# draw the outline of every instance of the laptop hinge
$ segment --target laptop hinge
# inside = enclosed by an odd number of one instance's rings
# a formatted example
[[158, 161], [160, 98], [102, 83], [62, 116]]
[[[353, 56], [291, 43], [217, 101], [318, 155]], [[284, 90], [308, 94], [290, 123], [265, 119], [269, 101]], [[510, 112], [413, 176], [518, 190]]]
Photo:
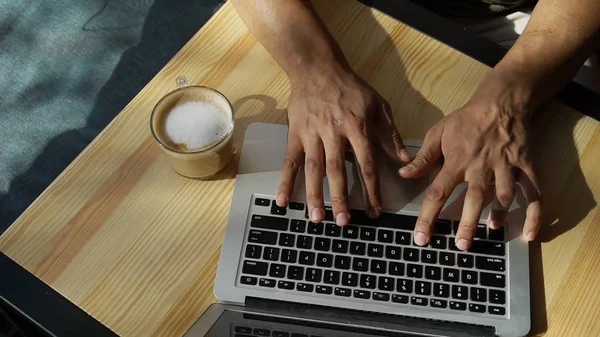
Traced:
[[403, 334], [413, 334], [417, 336], [440, 337], [495, 337], [495, 328], [490, 326], [477, 325], [426, 319], [414, 317], [370, 312], [322, 306], [317, 305], [247, 297], [245, 303], [245, 307], [255, 312], [278, 318], [287, 318], [297, 320], [303, 320], [325, 324], [341, 325], [352, 329], [373, 330], [380, 332], [386, 331]]

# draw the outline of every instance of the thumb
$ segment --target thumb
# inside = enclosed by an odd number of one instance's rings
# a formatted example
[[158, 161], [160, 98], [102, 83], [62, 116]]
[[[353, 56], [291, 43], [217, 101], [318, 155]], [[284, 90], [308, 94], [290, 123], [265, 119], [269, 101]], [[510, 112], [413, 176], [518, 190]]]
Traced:
[[382, 147], [389, 157], [394, 161], [408, 163], [413, 159], [412, 156], [403, 143], [402, 138], [395, 125], [392, 112], [389, 103], [380, 97], [380, 101], [377, 107], [378, 111], [378, 118], [379, 122], [377, 128], [378, 137]]
[[441, 147], [441, 141], [442, 129], [435, 126], [429, 130], [426, 135], [422, 146], [415, 156], [415, 158], [407, 165], [399, 170], [400, 176], [404, 178], [416, 178], [424, 175], [431, 169], [442, 154]]

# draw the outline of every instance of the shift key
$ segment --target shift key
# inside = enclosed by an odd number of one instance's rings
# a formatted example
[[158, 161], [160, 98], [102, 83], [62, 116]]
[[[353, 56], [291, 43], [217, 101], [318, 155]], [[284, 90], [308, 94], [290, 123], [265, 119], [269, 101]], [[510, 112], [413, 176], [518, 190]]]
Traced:
[[503, 288], [507, 285], [506, 284], [505, 276], [501, 274], [496, 274], [481, 272], [480, 275], [480, 279], [481, 285], [488, 286]]
[[276, 244], [277, 240], [277, 234], [278, 233], [274, 232], [259, 230], [250, 230], [249, 236], [248, 237], [248, 241], [253, 243], [272, 244]]

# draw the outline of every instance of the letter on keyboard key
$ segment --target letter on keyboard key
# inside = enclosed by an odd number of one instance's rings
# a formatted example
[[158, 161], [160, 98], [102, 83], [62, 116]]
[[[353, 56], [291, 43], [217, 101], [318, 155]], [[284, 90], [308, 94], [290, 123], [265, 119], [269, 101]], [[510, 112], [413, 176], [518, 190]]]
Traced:
[[383, 254], [384, 250], [383, 245], [377, 244], [369, 244], [368, 247], [367, 251], [367, 255], [373, 257], [383, 257]]
[[466, 270], [462, 270], [461, 273], [461, 279], [462, 283], [469, 284], [477, 284], [478, 282], [477, 272], [476, 271]]
[[431, 238], [430, 244], [432, 248], [439, 249], [446, 249], [447, 245], [447, 238], [442, 236], [437, 235], [433, 235]]
[[506, 287], [505, 286], [505, 276], [501, 274], [496, 274], [481, 272], [480, 275], [480, 281], [482, 285], [487, 286], [502, 288]]
[[317, 256], [317, 266], [324, 267], [332, 267], [333, 263], [333, 255], [329, 254], [319, 253]]
[[368, 260], [366, 259], [355, 257], [353, 259], [353, 264], [352, 269], [355, 271], [361, 271], [363, 272], [368, 271]]
[[248, 238], [248, 241], [254, 243], [270, 244], [272, 245], [276, 244], [277, 240], [277, 234], [278, 233], [274, 232], [259, 230], [250, 230]]
[[347, 253], [348, 251], [349, 241], [343, 240], [334, 239], [333, 242], [332, 251], [338, 253]]
[[390, 275], [399, 276], [404, 276], [404, 263], [400, 262], [389, 262], [389, 271], [388, 271]]
[[408, 264], [407, 267], [407, 273], [406, 273], [408, 277], [417, 278], [422, 278], [423, 276], [423, 267], [422, 265], [412, 264]]
[[444, 281], [453, 282], [458, 282], [459, 280], [459, 272], [457, 269], [449, 268], [444, 268], [443, 271], [443, 279]]
[[458, 265], [459, 267], [468, 268], [472, 268], [474, 264], [473, 261], [473, 256], [471, 255], [462, 254], [458, 254]]
[[505, 271], [505, 260], [500, 258], [488, 257], [477, 256], [476, 259], [476, 268], [478, 269], [494, 271], [500, 272]]
[[360, 236], [361, 240], [368, 241], [374, 241], [375, 239], [375, 232], [376, 232], [375, 228], [365, 227], [361, 227], [360, 232]]
[[252, 227], [275, 230], [286, 231], [288, 230], [288, 219], [286, 218], [268, 216], [260, 215], [252, 215], [251, 226]]
[[373, 273], [380, 274], [385, 274], [387, 270], [387, 262], [383, 260], [371, 260], [371, 270], [369, 270]]
[[341, 269], [346, 270], [350, 269], [350, 264], [351, 258], [347, 256], [344, 256], [338, 255], [336, 256], [335, 257], [335, 268], [337, 269]]
[[314, 249], [320, 251], [329, 251], [331, 246], [331, 239], [327, 238], [317, 237], [315, 240]]
[[244, 261], [242, 272], [245, 274], [258, 275], [263, 276], [267, 275], [268, 263], [264, 262], [250, 261]]
[[392, 243], [393, 241], [394, 234], [393, 232], [389, 230], [379, 229], [378, 234], [378, 240], [379, 242]]
[[366, 244], [362, 242], [356, 242], [354, 241], [350, 243], [350, 254], [357, 255], [365, 255], [366, 251]]
[[410, 245], [412, 241], [411, 237], [411, 233], [408, 232], [398, 231], [396, 233], [396, 238], [395, 242], [398, 244], [405, 245]]
[[347, 226], [343, 228], [343, 237], [346, 238], [353, 239], [357, 239], [358, 237], [359, 231], [358, 227], [354, 226]]

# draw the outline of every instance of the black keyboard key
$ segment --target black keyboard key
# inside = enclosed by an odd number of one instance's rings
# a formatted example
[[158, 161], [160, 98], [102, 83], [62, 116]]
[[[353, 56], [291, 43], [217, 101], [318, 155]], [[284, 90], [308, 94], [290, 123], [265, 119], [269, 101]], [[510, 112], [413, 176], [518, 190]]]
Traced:
[[290, 337], [290, 334], [288, 332], [278, 331], [273, 331], [273, 333], [272, 337]]
[[435, 233], [440, 234], [451, 234], [451, 220], [437, 219], [434, 226], [435, 226], [434, 231]]
[[463, 300], [467, 300], [468, 298], [468, 287], [459, 285], [453, 285], [452, 288], [452, 298], [457, 299]]
[[256, 328], [254, 330], [254, 335], [262, 337], [263, 336], [271, 336], [271, 334], [270, 330], [266, 329], [262, 329]]
[[331, 239], [327, 238], [317, 237], [314, 241], [314, 249], [320, 251], [329, 251], [331, 247]]
[[430, 299], [430, 306], [434, 308], [447, 308], [447, 302], [446, 300], [434, 299]]
[[335, 289], [335, 295], [337, 296], [350, 297], [351, 293], [351, 290], [347, 288], [343, 288], [337, 287]]
[[244, 261], [242, 272], [245, 274], [247, 274], [263, 276], [267, 275], [268, 263], [264, 262], [250, 261]]
[[391, 277], [388, 277], [380, 276], [378, 282], [378, 288], [379, 290], [390, 291], [394, 291], [395, 287], [395, 279]]
[[416, 223], [417, 217], [413, 216], [395, 214], [383, 213], [380, 219], [380, 226], [383, 226], [389, 228], [413, 231]]
[[413, 282], [412, 280], [404, 279], [397, 279], [397, 290], [398, 292], [407, 293], [412, 293], [413, 287]]
[[345, 238], [353, 239], [357, 239], [359, 235], [359, 231], [358, 227], [354, 226], [347, 226], [343, 228], [342, 232], [342, 236]]
[[361, 240], [370, 241], [374, 241], [375, 239], [376, 228], [365, 227], [361, 227], [360, 230], [360, 238]]
[[317, 255], [317, 266], [322, 267], [327, 267], [329, 268], [333, 266], [333, 255], [329, 254], [320, 253], [318, 254]]
[[366, 299], [370, 299], [371, 295], [371, 294], [369, 291], [356, 289], [354, 291], [354, 297], [357, 298]]
[[333, 222], [335, 221], [333, 213], [332, 206], [325, 206], [325, 216], [324, 221], [329, 221]]
[[489, 299], [490, 303], [497, 304], [505, 304], [505, 292], [501, 290], [490, 289], [489, 292]]
[[437, 263], [437, 253], [436, 251], [426, 250], [422, 250], [421, 253], [421, 262], [427, 263], [431, 263], [433, 264]]
[[281, 264], [276, 264], [274, 263], [270, 265], [269, 274], [270, 277], [282, 278], [285, 277], [286, 270], [286, 266]]
[[467, 251], [474, 253], [484, 254], [488, 255], [505, 256], [505, 243], [501, 243], [479, 240], [474, 240], [469, 250]]
[[259, 281], [259, 285], [263, 287], [267, 287], [274, 288], [276, 284], [275, 280], [262, 278]]
[[295, 286], [294, 282], [282, 280], [278, 281], [278, 286], [276, 286], [280, 289], [292, 290], [296, 287]]
[[293, 333], [292, 332], [291, 337], [309, 337], [308, 335], [300, 333]]
[[288, 269], [288, 277], [289, 279], [298, 280], [302, 280], [304, 275], [304, 267], [296, 266], [289, 266]]
[[325, 226], [325, 235], [334, 237], [338, 237], [341, 235], [342, 229], [341, 227], [333, 223], [327, 223]]
[[388, 273], [391, 275], [398, 276], [404, 276], [404, 263], [400, 262], [389, 262], [389, 269]]
[[467, 308], [466, 303], [462, 302], [452, 301], [450, 301], [450, 309], [455, 310], [465, 311]]
[[303, 283], [297, 283], [296, 288], [297, 291], [304, 292], [313, 292], [314, 290], [314, 286], [313, 284]]
[[315, 261], [315, 253], [313, 252], [305, 251], [301, 251], [299, 255], [299, 262], [297, 263], [304, 265], [314, 265]]
[[504, 227], [500, 227], [502, 228], [496, 230], [490, 229], [488, 234], [489, 236], [489, 240], [502, 241], [504, 241], [504, 231], [505, 231]]
[[384, 250], [384, 246], [379, 244], [368, 244], [367, 255], [373, 257], [383, 257]]
[[248, 237], [248, 241], [252, 243], [256, 243], [269, 244], [273, 245], [276, 244], [277, 240], [277, 234], [278, 233], [274, 232], [259, 230], [250, 230]]
[[431, 283], [426, 281], [415, 281], [415, 293], [419, 295], [429, 296], [431, 293]]
[[412, 237], [411, 233], [402, 231], [397, 231], [396, 234], [396, 238], [395, 240], [396, 244], [406, 245], [410, 245], [412, 241]]
[[389, 243], [393, 243], [394, 239], [394, 232], [389, 230], [379, 229], [378, 234], [378, 241], [380, 242]]
[[256, 285], [258, 281], [259, 280], [255, 277], [247, 276], [242, 276], [240, 280], [241, 285], [242, 284], [251, 285]]
[[283, 216], [286, 215], [287, 211], [286, 207], [280, 207], [277, 205], [275, 200], [273, 200], [271, 206], [271, 208], [270, 213], [274, 215], [279, 215]]
[[279, 246], [289, 247], [293, 247], [296, 239], [294, 234], [286, 233], [281, 233], [279, 237]]
[[470, 287], [470, 297], [472, 301], [481, 302], [486, 302], [487, 300], [487, 290], [483, 288], [474, 287]]
[[502, 307], [490, 306], [488, 308], [488, 313], [496, 315], [505, 315], [505, 308]]
[[422, 297], [411, 296], [411, 304], [413, 305], [422, 306], [426, 306], [427, 304], [427, 299]]
[[487, 228], [486, 224], [478, 224], [477, 227], [475, 235], [475, 238], [486, 239], [487, 239]]
[[332, 270], [326, 270], [324, 273], [324, 278], [323, 282], [327, 284], [331, 284], [335, 285], [339, 284], [340, 280], [340, 272]]
[[452, 226], [453, 230], [453, 233], [456, 234], [458, 230], [459, 226], [459, 222], [458, 221], [454, 221]]
[[333, 292], [333, 288], [330, 286], [317, 285], [316, 288], [316, 292], [322, 294], [332, 294]]
[[288, 249], [283, 249], [282, 251], [281, 258], [281, 262], [290, 263], [296, 263], [297, 261], [297, 251]]
[[304, 205], [303, 203], [295, 202], [290, 202], [288, 206], [290, 208], [288, 209], [296, 210], [300, 210], [300, 211], [304, 210]]
[[350, 253], [354, 255], [365, 255], [366, 251], [366, 244], [362, 242], [351, 242], [350, 245]]
[[422, 278], [423, 276], [423, 266], [421, 265], [411, 264], [407, 264], [407, 270], [406, 274], [408, 277], [417, 278]]
[[266, 260], [271, 261], [275, 261], [279, 260], [279, 257], [280, 249], [276, 247], [265, 247], [263, 255], [263, 259]]
[[367, 274], [361, 274], [360, 279], [360, 287], [363, 288], [371, 289], [375, 289], [376, 285], [376, 276]]
[[450, 285], [443, 283], [434, 283], [433, 290], [433, 296], [446, 298], [450, 297]]
[[338, 256], [335, 256], [335, 260], [334, 267], [337, 269], [341, 269], [346, 270], [350, 269], [350, 266], [351, 258], [347, 256], [336, 255]]
[[385, 274], [387, 271], [387, 262], [383, 260], [371, 260], [370, 265], [371, 263], [371, 267], [370, 270], [372, 273], [381, 274]]
[[293, 219], [291, 222], [290, 231], [298, 233], [304, 233], [306, 229], [306, 221], [302, 220], [298, 220]]
[[505, 260], [500, 258], [489, 257], [477, 256], [476, 258], [475, 265], [477, 269], [487, 270], [500, 272], [505, 271]]
[[252, 227], [275, 230], [286, 231], [288, 230], [288, 218], [275, 217], [260, 215], [252, 215], [251, 226]]
[[462, 254], [458, 254], [458, 265], [459, 267], [468, 268], [472, 268], [474, 265], [474, 257], [471, 255]]
[[440, 280], [441, 278], [441, 268], [436, 266], [426, 266], [425, 269], [425, 277], [426, 279], [435, 280]]
[[365, 272], [368, 271], [369, 261], [369, 260], [362, 258], [354, 257], [353, 260], [352, 265], [352, 269], [355, 271]]
[[458, 269], [448, 268], [443, 268], [443, 279], [444, 281], [453, 282], [458, 282], [459, 280], [459, 271]]
[[261, 255], [262, 255], [262, 248], [261, 246], [253, 245], [248, 244], [246, 248], [245, 257], [247, 258], [260, 259]]
[[477, 284], [478, 282], [478, 276], [476, 271], [466, 270], [462, 270], [461, 273], [461, 279], [462, 283], [469, 284]]
[[440, 260], [440, 264], [448, 266], [454, 266], [455, 264], [455, 255], [454, 253], [446, 252], [440, 252], [440, 257], [439, 255]]
[[407, 304], [409, 301], [409, 297], [405, 295], [395, 294], [393, 294], [392, 297], [392, 302], [396, 303], [400, 303]]
[[356, 273], [345, 272], [343, 273], [342, 274], [342, 285], [351, 287], [355, 287], [358, 286], [358, 281], [359, 275]]
[[379, 301], [387, 302], [390, 300], [390, 296], [388, 293], [374, 292], [372, 298], [374, 299], [372, 300]]
[[335, 239], [333, 241], [332, 250], [333, 252], [340, 253], [347, 253], [348, 251], [349, 242], [345, 240], [341, 240]]
[[419, 258], [419, 250], [412, 248], [404, 248], [403, 256], [404, 260], [418, 262]]
[[480, 284], [486, 286], [496, 287], [500, 288], [504, 288], [506, 284], [505, 277], [504, 275], [500, 274], [496, 274], [481, 272], [480, 275]]
[[386, 246], [386, 258], [390, 259], [399, 260], [401, 259], [401, 247], [393, 246]]
[[470, 312], [485, 313], [486, 309], [485, 305], [480, 304], [470, 303], [469, 306], [469, 310]]
[[315, 235], [322, 235], [324, 232], [324, 224], [320, 223], [317, 224], [309, 221], [308, 224], [308, 226], [307, 233]]
[[302, 235], [298, 235], [296, 245], [297, 248], [306, 249], [312, 249], [313, 238], [309, 236]]
[[322, 276], [322, 270], [320, 269], [312, 268], [308, 268], [307, 267], [306, 272], [305, 280], [309, 282], [314, 282], [318, 283], [321, 282]]
[[432, 248], [439, 249], [446, 249], [447, 247], [447, 238], [445, 237], [440, 236], [436, 235], [431, 236], [430, 245]]
[[[252, 328], [248, 327], [238, 326], [236, 326], [234, 330], [237, 333], [242, 333], [251, 334], [252, 332]], [[268, 199], [267, 201], [267, 206], [268, 204]], [[261, 200], [265, 200], [267, 199], [263, 199]]]

